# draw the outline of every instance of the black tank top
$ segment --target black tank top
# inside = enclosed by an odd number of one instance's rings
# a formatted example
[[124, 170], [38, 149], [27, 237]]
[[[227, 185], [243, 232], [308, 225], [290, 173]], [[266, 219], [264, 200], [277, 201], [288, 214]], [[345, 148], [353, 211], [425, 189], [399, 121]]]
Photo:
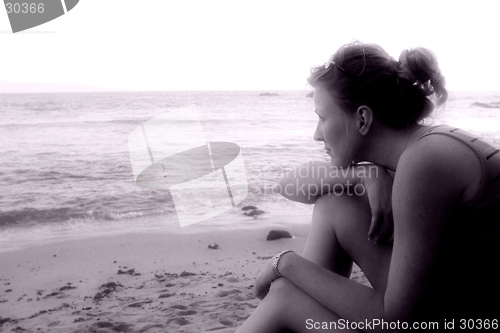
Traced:
[[432, 135], [443, 135], [456, 139], [474, 151], [480, 161], [482, 169], [480, 186], [474, 197], [465, 204], [457, 204], [449, 220], [447, 230], [443, 239], [439, 263], [435, 273], [436, 278], [429, 287], [430, 293], [426, 297], [426, 306], [424, 317], [432, 316], [436, 318], [487, 318], [494, 319], [500, 317], [500, 285], [500, 149], [474, 136], [463, 130], [443, 125], [429, 128], [419, 139]]

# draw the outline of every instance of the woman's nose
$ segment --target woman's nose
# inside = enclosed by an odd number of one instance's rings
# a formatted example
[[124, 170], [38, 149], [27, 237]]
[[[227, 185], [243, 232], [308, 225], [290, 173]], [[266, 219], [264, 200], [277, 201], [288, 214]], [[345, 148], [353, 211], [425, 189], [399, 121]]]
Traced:
[[316, 141], [323, 141], [322, 135], [319, 124], [318, 122], [318, 126], [317, 124], [316, 129], [313, 135], [313, 139]]

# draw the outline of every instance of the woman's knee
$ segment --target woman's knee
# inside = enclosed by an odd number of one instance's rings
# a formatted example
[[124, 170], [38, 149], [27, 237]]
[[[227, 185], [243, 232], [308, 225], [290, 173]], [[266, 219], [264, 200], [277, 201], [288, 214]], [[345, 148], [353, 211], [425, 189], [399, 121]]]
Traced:
[[269, 292], [265, 299], [273, 303], [274, 306], [279, 306], [280, 309], [287, 309], [291, 311], [294, 306], [301, 303], [301, 299], [307, 295], [294, 284], [289, 280], [285, 278], [278, 278], [271, 284]]
[[272, 282], [268, 296], [271, 295], [271, 297], [276, 297], [283, 300], [293, 291], [296, 286], [286, 278], [279, 278]]
[[360, 242], [367, 242], [371, 219], [371, 213], [369, 203], [366, 196], [354, 196], [332, 194], [327, 196], [323, 196], [319, 198], [314, 209], [313, 216], [313, 221], [319, 229], [327, 233], [332, 232], [335, 236], [335, 238], [339, 245], [352, 260], [356, 257], [356, 249], [360, 244]]
[[313, 213], [313, 222], [316, 221], [319, 223], [326, 223], [331, 224], [338, 232], [346, 228], [359, 227], [359, 224], [366, 227], [371, 219], [371, 214], [369, 204], [366, 195], [353, 195], [332, 193], [330, 194], [320, 196], [316, 201]]
[[309, 330], [306, 325], [308, 321], [319, 322], [333, 322], [339, 320], [339, 317], [321, 304], [308, 294], [287, 279], [285, 278], [279, 278], [272, 283], [270, 293], [266, 298], [270, 296], [270, 309], [279, 309], [277, 314], [276, 321], [280, 323], [280, 332], [304, 332]]

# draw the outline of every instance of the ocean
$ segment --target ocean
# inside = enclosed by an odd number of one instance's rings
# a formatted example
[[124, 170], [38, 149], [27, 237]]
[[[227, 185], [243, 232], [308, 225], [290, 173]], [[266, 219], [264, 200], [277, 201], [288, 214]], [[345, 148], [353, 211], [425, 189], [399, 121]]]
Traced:
[[[289, 201], [271, 191], [272, 187], [287, 170], [311, 160], [329, 160], [321, 143], [312, 139], [317, 119], [312, 98], [306, 97], [308, 91], [299, 91], [277, 91], [267, 94], [257, 91], [103, 92], [97, 93], [0, 94], [0, 251], [12, 249], [34, 242], [92, 234], [129, 231], [133, 232], [151, 228], [160, 228], [174, 232], [187, 232], [201, 228], [229, 227], [234, 228], [270, 223], [308, 223], [313, 206]], [[128, 135], [149, 120], [165, 113], [195, 104], [206, 141], [212, 142], [221, 141], [235, 143], [240, 147], [248, 184], [248, 194], [242, 202], [225, 213], [194, 225], [180, 228], [171, 194], [166, 190], [141, 188], [135, 184], [129, 154]], [[470, 131], [500, 146], [500, 92], [451, 92], [446, 106], [436, 111], [430, 122], [442, 122]], [[265, 212], [257, 218], [245, 216], [242, 207], [252, 205]]]

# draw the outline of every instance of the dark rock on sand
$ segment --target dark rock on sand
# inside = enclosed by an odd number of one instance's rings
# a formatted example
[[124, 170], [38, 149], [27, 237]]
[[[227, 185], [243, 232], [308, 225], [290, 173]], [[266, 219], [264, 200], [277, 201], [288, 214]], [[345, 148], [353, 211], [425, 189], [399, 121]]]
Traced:
[[214, 243], [207, 246], [209, 247], [207, 248], [212, 249], [219, 249], [219, 245], [216, 243]]
[[260, 215], [265, 214], [265, 211], [259, 210], [258, 207], [252, 205], [248, 205], [241, 208], [244, 212], [243, 211], [243, 215], [253, 217], [255, 219]]
[[249, 216], [254, 218], [255, 219], [260, 215], [261, 215], [265, 214], [265, 211], [260, 210], [256, 208], [252, 209], [248, 208], [243, 214], [246, 216]]
[[277, 93], [263, 92], [265, 93], [260, 93], [259, 96], [267, 96], [265, 97], [274, 96], [279, 96], [279, 94]]
[[132, 275], [136, 274], [134, 268], [127, 270], [123, 270], [119, 269], [117, 273], [119, 275], [125, 274]]
[[283, 230], [271, 230], [268, 235], [266, 240], [268, 241], [275, 240], [283, 238], [292, 238], [291, 234], [287, 231]]

